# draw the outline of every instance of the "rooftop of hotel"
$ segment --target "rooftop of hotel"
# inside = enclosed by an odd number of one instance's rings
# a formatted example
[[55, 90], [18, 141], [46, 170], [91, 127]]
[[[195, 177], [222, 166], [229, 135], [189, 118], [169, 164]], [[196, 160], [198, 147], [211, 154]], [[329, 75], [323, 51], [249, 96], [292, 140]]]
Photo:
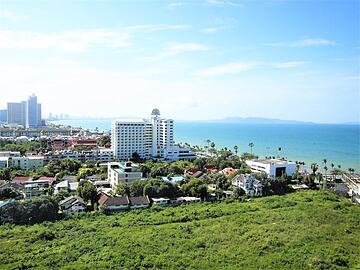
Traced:
[[145, 119], [137, 118], [119, 118], [115, 120], [114, 121], [114, 122], [127, 123], [144, 123], [146, 122]]
[[252, 160], [250, 161], [257, 162], [265, 164], [275, 164], [279, 165], [284, 164], [292, 164], [294, 163], [286, 160], [276, 159], [259, 159], [255, 160]]

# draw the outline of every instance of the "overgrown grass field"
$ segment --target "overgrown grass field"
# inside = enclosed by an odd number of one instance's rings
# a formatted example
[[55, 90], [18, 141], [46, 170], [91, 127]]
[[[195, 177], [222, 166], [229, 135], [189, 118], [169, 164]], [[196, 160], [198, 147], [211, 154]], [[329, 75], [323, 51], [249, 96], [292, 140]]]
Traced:
[[360, 269], [360, 207], [352, 205], [349, 201], [327, 192], [317, 191], [306, 191], [282, 196], [275, 196], [256, 199], [250, 202], [240, 202], [202, 203], [171, 208], [155, 208], [106, 216], [99, 214], [94, 214], [51, 223], [29, 226], [20, 226], [8, 225], [0, 227], [0, 269]]

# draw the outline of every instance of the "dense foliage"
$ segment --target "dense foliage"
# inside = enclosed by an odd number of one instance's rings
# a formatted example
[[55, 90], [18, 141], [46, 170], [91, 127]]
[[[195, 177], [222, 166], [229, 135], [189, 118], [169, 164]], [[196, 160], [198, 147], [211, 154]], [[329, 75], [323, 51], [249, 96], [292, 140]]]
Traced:
[[34, 199], [18, 202], [20, 201], [15, 201], [4, 207], [0, 208], [0, 224], [4, 224], [7, 223], [25, 225], [38, 223], [46, 221], [53, 221], [59, 218], [58, 211], [58, 205], [56, 201], [51, 197], [39, 197]]
[[0, 269], [225, 269], [356, 269], [360, 267], [360, 207], [354, 206], [348, 201], [328, 192], [316, 191], [308, 191], [279, 196], [266, 197], [255, 199], [250, 202], [218, 203], [204, 203], [168, 208], [155, 208], [107, 216], [96, 213], [72, 218], [53, 223], [46, 223], [30, 226], [0, 226]]

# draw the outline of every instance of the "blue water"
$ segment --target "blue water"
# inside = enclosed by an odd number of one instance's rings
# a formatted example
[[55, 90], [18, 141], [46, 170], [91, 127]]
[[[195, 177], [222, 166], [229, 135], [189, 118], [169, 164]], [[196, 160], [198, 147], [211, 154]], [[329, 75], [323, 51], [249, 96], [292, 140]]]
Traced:
[[[215, 143], [217, 148], [227, 147], [232, 149], [236, 144], [239, 148], [239, 152], [250, 152], [248, 145], [250, 142], [254, 142], [253, 152], [261, 157], [268, 156], [278, 156], [285, 157], [291, 160], [305, 161], [308, 165], [312, 162], [316, 162], [320, 165], [325, 157], [328, 161], [328, 168], [332, 162], [336, 165], [340, 164], [345, 171], [350, 167], [360, 171], [360, 125], [341, 125], [309, 124], [299, 125], [277, 124], [248, 124], [226, 123], [184, 122], [175, 122], [175, 142], [186, 142], [203, 146], [208, 145], [204, 140], [209, 139]], [[89, 129], [93, 129], [97, 127], [101, 130], [110, 130], [111, 126], [111, 120], [106, 119], [102, 120], [64, 120], [55, 122]], [[280, 146], [282, 151], [277, 150]]]

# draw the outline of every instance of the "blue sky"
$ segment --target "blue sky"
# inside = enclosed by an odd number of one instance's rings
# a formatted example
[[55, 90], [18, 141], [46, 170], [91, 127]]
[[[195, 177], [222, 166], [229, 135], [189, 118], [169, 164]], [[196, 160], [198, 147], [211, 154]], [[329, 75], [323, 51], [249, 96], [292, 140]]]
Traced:
[[187, 120], [223, 118], [229, 116], [278, 118], [322, 122], [338, 122], [359, 121], [360, 96], [359, 89], [359, 30], [359, 1], [288, 1], [284, 0], [252, 1], [210, 0], [182, 1], [9, 1], [0, 0], [0, 107], [5, 107], [6, 102], [22, 99], [34, 92], [43, 104], [44, 113], [66, 113], [76, 115], [99, 117], [128, 115], [147, 116], [153, 107], [157, 107], [168, 117]]

